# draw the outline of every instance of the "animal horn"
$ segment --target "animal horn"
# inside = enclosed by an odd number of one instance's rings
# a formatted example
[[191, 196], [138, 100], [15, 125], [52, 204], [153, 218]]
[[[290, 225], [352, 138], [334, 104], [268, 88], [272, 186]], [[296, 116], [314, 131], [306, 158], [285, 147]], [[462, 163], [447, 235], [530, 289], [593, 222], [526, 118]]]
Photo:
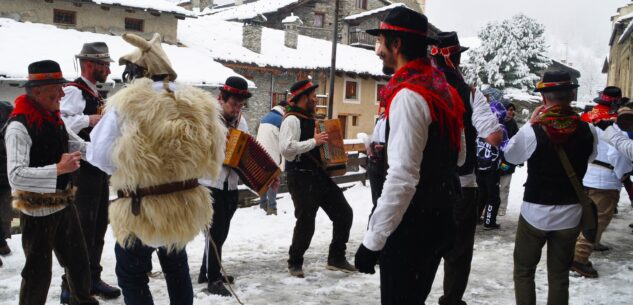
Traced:
[[134, 46], [138, 47], [139, 48], [143, 51], [145, 52], [149, 50], [151, 46], [148, 41], [141, 37], [135, 34], [129, 33], [124, 33], [122, 36], [123, 39]]

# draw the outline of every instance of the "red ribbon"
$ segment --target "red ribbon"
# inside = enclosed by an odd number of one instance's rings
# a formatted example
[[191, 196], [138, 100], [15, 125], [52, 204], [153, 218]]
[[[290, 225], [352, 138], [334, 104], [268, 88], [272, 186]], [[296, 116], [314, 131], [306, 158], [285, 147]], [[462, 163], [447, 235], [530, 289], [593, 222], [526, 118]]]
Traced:
[[63, 79], [63, 76], [61, 72], [56, 72], [52, 73], [43, 73], [29, 74], [28, 79], [28, 80], [32, 81], [36, 80], [40, 80], [59, 79]]
[[381, 22], [379, 28], [379, 29], [384, 30], [388, 30], [404, 32], [410, 33], [418, 35], [425, 37], [427, 36], [427, 32], [420, 31], [412, 29], [396, 26], [383, 22]]
[[312, 82], [308, 82], [307, 84], [296, 90], [291, 92], [291, 95], [294, 97], [300, 94], [307, 89], [313, 86], [313, 84]]
[[223, 90], [235, 94], [243, 95], [246, 96], [250, 94], [248, 91], [249, 90], [245, 90], [234, 88], [236, 87], [229, 86], [225, 84], [223, 87]]
[[441, 53], [445, 60], [445, 62], [450, 68], [455, 69], [455, 67], [451, 59], [450, 58], [451, 55], [457, 53], [456, 51], [461, 51], [461, 46], [459, 45], [454, 45], [452, 46], [445, 47], [441, 48], [436, 47], [438, 46], [433, 46], [431, 50], [431, 56], [435, 56]]
[[546, 88], [558, 86], [569, 85], [573, 83], [570, 81], [552, 82], [543, 82], [541, 81], [536, 84], [537, 89], [541, 89]]

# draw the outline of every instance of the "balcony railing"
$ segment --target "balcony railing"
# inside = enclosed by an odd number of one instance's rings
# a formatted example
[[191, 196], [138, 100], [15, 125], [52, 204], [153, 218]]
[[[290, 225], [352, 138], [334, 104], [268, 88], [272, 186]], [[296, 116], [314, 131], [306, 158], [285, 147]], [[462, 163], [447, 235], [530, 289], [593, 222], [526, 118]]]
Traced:
[[376, 39], [375, 37], [370, 35], [363, 31], [352, 31], [350, 32], [349, 41], [349, 45], [361, 47], [371, 49], [373, 49], [375, 45]]

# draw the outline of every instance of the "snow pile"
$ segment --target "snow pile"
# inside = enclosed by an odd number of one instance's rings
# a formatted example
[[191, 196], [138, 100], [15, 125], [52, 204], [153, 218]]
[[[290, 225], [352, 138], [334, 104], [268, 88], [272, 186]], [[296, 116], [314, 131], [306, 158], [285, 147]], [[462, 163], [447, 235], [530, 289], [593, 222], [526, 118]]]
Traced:
[[[267, 216], [257, 207], [238, 209], [232, 221], [231, 230], [223, 249], [223, 260], [226, 271], [237, 278], [234, 289], [246, 305], [380, 305], [379, 270], [375, 275], [355, 274], [349, 275], [325, 269], [332, 228], [331, 222], [321, 210], [317, 213], [314, 238], [305, 256], [306, 279], [289, 277], [287, 270], [287, 255], [295, 222], [293, 205], [288, 193], [282, 193], [278, 202], [278, 216]], [[476, 237], [472, 269], [464, 300], [470, 305], [515, 304], [512, 274], [514, 239], [526, 174], [526, 167], [518, 168], [512, 179], [507, 216], [499, 217], [500, 230], [484, 231], [479, 227]], [[630, 305], [633, 298], [633, 289], [628, 289], [633, 283], [633, 236], [627, 226], [633, 216], [625, 191], [619, 205], [619, 211], [603, 236], [603, 243], [612, 247], [611, 251], [593, 254], [591, 260], [601, 276], [597, 279], [586, 279], [571, 274], [569, 304], [578, 305]], [[15, 235], [8, 242], [14, 253], [3, 258], [4, 266], [0, 268], [0, 305], [17, 305], [21, 279], [20, 273], [24, 264], [20, 235]], [[347, 255], [350, 261], [363, 238], [372, 204], [369, 186], [357, 184], [344, 192], [354, 212], [354, 219], [347, 248]], [[195, 305], [237, 305], [234, 299], [208, 295], [202, 292], [207, 286], [196, 282], [204, 249], [204, 237], [200, 234], [187, 248], [191, 276], [193, 281]], [[102, 258], [103, 278], [107, 283], [116, 284], [114, 246], [114, 239], [110, 230], [107, 234]], [[547, 291], [546, 250], [544, 246], [542, 259], [536, 269], [536, 289], [538, 304], [545, 304]], [[168, 294], [163, 276], [150, 279], [150, 286], [156, 305], [169, 304]], [[47, 304], [58, 304], [61, 278], [63, 271], [54, 258], [51, 287], [49, 291]], [[426, 304], [435, 305], [442, 294], [443, 268], [441, 265]], [[123, 298], [99, 301], [105, 305], [123, 304]], [[153, 255], [153, 272], [161, 271], [157, 257]]]
[[[212, 58], [219, 61], [254, 65], [262, 67], [274, 67], [288, 69], [304, 69], [308, 70], [323, 69], [329, 69], [331, 65], [331, 42], [324, 40], [299, 35], [297, 49], [289, 48], [284, 45], [285, 37], [285, 31], [262, 27], [261, 53], [254, 52], [242, 46], [242, 38], [243, 24], [221, 20], [215, 16], [205, 16], [198, 18], [179, 21], [178, 32], [179, 41], [189, 46], [208, 49]], [[337, 71], [355, 73], [383, 77], [382, 62], [372, 51], [341, 44], [337, 46]]]
[[[135, 48], [120, 37], [88, 32], [82, 32], [70, 29], [60, 29], [52, 25], [25, 23], [17, 22], [11, 19], [0, 18], [0, 40], [7, 42], [0, 50], [0, 57], [5, 59], [0, 67], [0, 78], [19, 80], [26, 80], [28, 76], [27, 69], [29, 63], [50, 58], [60, 64], [64, 77], [71, 80], [79, 76], [78, 70], [75, 69], [75, 60], [74, 55], [79, 53], [83, 44], [88, 42], [103, 41], [109, 46], [110, 55], [116, 62], [119, 57], [132, 52]], [[214, 61], [206, 50], [201, 48], [189, 48], [163, 44], [163, 48], [172, 62], [173, 67], [178, 74], [178, 81], [184, 83], [200, 86], [216, 86], [224, 83], [227, 77], [237, 75], [234, 71]], [[109, 77], [109, 81], [120, 80], [124, 67], [115, 62], [110, 65], [112, 73]]]
[[117, 5], [148, 10], [154, 10], [171, 13], [185, 15], [185, 16], [194, 17], [195, 15], [193, 12], [181, 7], [180, 7], [169, 1], [163, 0], [89, 0], [97, 4], [110, 5]]
[[236, 6], [233, 6], [227, 9], [213, 10], [215, 9], [205, 9], [201, 14], [203, 15], [210, 14], [224, 20], [246, 20], [254, 18], [259, 14], [264, 14], [276, 12], [280, 9], [299, 2], [299, 0], [260, 0]]
[[282, 24], [291, 23], [296, 23], [303, 24], [302, 20], [297, 16], [294, 15], [294, 13], [291, 13], [291, 15], [286, 17], [282, 20]]
[[536, 103], [541, 103], [542, 99], [540, 95], [537, 95], [533, 93], [513, 88], [507, 88], [503, 91], [504, 95], [504, 99], [505, 98], [512, 100], [526, 101]]
[[397, 7], [408, 7], [403, 3], [395, 3], [389, 5], [372, 10], [357, 14], [348, 16], [343, 19], [346, 21], [350, 21], [354, 20], [359, 19], [390, 10]]

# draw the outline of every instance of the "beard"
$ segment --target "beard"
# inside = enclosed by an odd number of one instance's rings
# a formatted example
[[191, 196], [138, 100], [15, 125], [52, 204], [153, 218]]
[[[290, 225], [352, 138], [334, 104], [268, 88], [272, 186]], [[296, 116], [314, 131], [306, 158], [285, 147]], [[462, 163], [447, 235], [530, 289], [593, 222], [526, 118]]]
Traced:
[[93, 78], [98, 82], [102, 83], [106, 81], [107, 79], [107, 74], [106, 74], [101, 71], [99, 71], [95, 70], [94, 72], [93, 70]]
[[395, 73], [395, 72], [394, 68], [389, 66], [383, 65], [382, 72], [386, 75], [391, 75]]

